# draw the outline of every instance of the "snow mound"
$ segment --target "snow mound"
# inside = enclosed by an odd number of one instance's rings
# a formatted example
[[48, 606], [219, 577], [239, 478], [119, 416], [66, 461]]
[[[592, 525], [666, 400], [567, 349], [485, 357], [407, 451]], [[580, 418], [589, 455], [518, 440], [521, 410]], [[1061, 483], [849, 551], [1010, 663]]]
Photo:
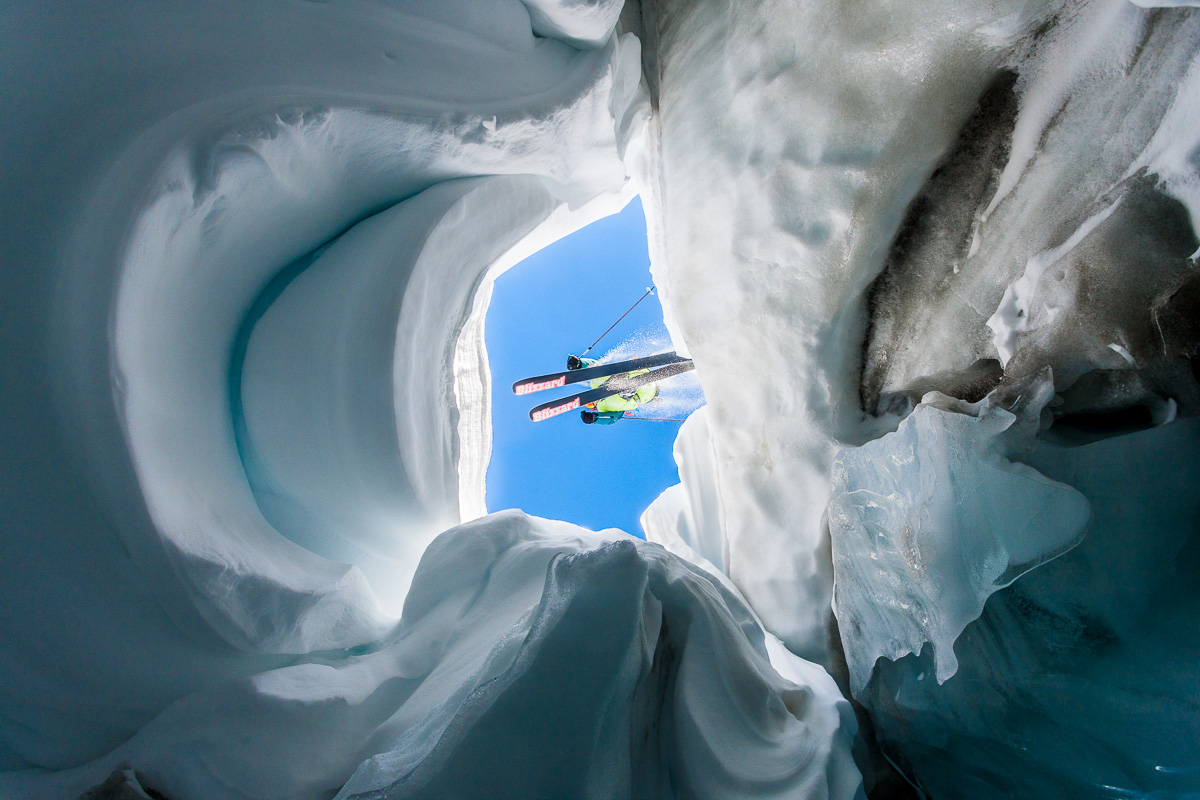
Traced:
[[[93, 765], [51, 776], [9, 777], [0, 782], [6, 797], [68, 796], [124, 763], [134, 763], [143, 784], [174, 798], [301, 798], [507, 797], [631, 797], [660, 786], [695, 797], [802, 797], [855, 798], [862, 786], [849, 751], [856, 727], [851, 711], [828, 675], [781, 651], [787, 679], [772, 668], [761, 630], [741, 600], [716, 580], [655, 546], [614, 531], [599, 533], [505, 511], [448, 531], [430, 544], [417, 570], [400, 625], [392, 634], [349, 655], [306, 657], [302, 662], [202, 689], [173, 703], [118, 749]], [[263, 763], [288, 763], [287, 770], [263, 769]]]

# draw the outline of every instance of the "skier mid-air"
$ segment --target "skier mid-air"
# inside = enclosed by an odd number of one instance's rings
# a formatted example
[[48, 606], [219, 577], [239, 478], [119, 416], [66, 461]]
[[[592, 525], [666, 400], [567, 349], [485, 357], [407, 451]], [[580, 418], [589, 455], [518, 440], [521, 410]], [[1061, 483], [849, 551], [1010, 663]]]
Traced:
[[599, 364], [595, 360], [569, 356], [567, 371], [534, 377], [518, 381], [513, 385], [513, 392], [520, 395], [587, 381], [589, 389], [567, 397], [541, 404], [530, 411], [530, 418], [536, 422], [579, 408], [583, 422], [590, 424], [610, 424], [654, 399], [658, 394], [658, 382], [694, 369], [693, 362], [674, 353], [664, 353], [615, 363]]
[[[633, 411], [657, 398], [659, 392], [658, 383], [650, 383], [634, 388], [626, 389], [616, 394], [608, 396], [589, 404], [580, 411], [582, 421], [586, 424], [613, 424], [627, 413]], [[596, 359], [581, 358], [571, 354], [567, 360], [567, 368], [571, 371], [593, 367], [598, 363]], [[649, 367], [618, 374], [623, 378], [630, 378], [649, 373]], [[588, 382], [592, 389], [597, 389], [604, 385], [609, 378], [599, 377]]]
[[[514, 393], [520, 395], [587, 381], [590, 388], [570, 396], [538, 405], [530, 411], [530, 418], [536, 422], [576, 409], [581, 409], [581, 418], [585, 424], [611, 424], [656, 398], [659, 392], [658, 382], [693, 369], [693, 361], [671, 352], [600, 365], [596, 360], [573, 355], [567, 357], [567, 371], [518, 380], [513, 386]], [[584, 356], [640, 303], [655, 290], [648, 286], [645, 294], [594, 342], [584, 352]]]

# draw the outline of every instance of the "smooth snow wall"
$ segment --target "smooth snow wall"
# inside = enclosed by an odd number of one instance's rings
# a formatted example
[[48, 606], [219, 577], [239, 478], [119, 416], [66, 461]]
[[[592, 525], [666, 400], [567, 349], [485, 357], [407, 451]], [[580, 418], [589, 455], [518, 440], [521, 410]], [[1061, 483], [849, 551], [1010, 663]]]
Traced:
[[[122, 378], [125, 419], [144, 495], [176, 565], [208, 617], [271, 649], [327, 649], [361, 640], [363, 629], [345, 618], [369, 607], [359, 571], [327, 567], [280, 542], [277, 532], [338, 563], [368, 566], [391, 612], [397, 614], [417, 559], [432, 536], [460, 519], [456, 460], [486, 461], [486, 454], [459, 454], [452, 370], [454, 345], [487, 269], [563, 202], [584, 203], [597, 193], [623, 190], [624, 180], [608, 105], [613, 44], [593, 57], [584, 91], [542, 119], [503, 124], [478, 118], [431, 124], [340, 109], [268, 124], [268, 131], [224, 135], [206, 158], [210, 187], [196, 185], [181, 163], [161, 176], [161, 192], [135, 226], [122, 273], [115, 317], [116, 369]], [[278, 295], [249, 332], [241, 383], [245, 433], [240, 451], [234, 447], [225, 400], [230, 337], [254, 292], [264, 292], [264, 281], [316, 245], [314, 231], [339, 234]], [[261, 592], [301, 590], [301, 617], [282, 624], [296, 643], [272, 642], [263, 626]], [[582, 160], [590, 174], [572, 176], [563, 146], [602, 153], [596, 136], [609, 141], [609, 157]], [[528, 177], [451, 184], [446, 179], [484, 172], [533, 173]], [[304, 617], [326, 631], [340, 631], [334, 641], [310, 639]], [[344, 229], [390, 197], [409, 199]], [[248, 595], [241, 590], [250, 574], [266, 585]], [[252, 466], [250, 485], [240, 471], [243, 454]], [[297, 243], [278, 231], [300, 233]]]
[[[28, 734], [5, 736], [2, 767], [66, 767], [107, 751], [190, 687], [267, 668], [296, 653], [357, 646], [390, 631], [421, 546], [443, 527], [479, 513], [488, 443], [481, 322], [490, 276], [533, 249], [621, 206], [632, 193], [621, 158], [643, 108], [637, 40], [575, 31], [572, 45], [532, 35], [525, 3], [409, 5], [288, 3], [285, 28], [270, 9], [177, 3], [53, 13], [37, 4], [6, 8], [3, 102], [22, 125], [4, 126], [5, 303], [5, 483], [5, 696], [22, 699], [5, 717]], [[383, 555], [396, 571], [367, 574], [353, 564]], [[243, 348], [241, 397], [231, 397], [231, 363]], [[542, 3], [563, 25], [575, 18], [569, 7]], [[404, 406], [401, 426], [386, 410]]]

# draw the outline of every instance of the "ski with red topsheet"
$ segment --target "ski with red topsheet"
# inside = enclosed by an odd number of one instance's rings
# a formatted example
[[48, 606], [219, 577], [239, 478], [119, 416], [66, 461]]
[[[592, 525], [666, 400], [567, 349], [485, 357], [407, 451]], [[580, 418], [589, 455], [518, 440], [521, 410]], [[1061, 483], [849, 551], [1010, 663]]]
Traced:
[[685, 359], [639, 375], [633, 376], [618, 375], [611, 378], [599, 387], [536, 406], [529, 413], [531, 419], [536, 422], [574, 410], [616, 394], [636, 389], [695, 369], [692, 360]]
[[522, 395], [563, 386], [641, 369], [650, 368], [686, 361], [686, 359], [672, 352], [654, 355], [620, 362], [616, 362], [528, 378], [513, 383], [513, 392], [518, 395]]

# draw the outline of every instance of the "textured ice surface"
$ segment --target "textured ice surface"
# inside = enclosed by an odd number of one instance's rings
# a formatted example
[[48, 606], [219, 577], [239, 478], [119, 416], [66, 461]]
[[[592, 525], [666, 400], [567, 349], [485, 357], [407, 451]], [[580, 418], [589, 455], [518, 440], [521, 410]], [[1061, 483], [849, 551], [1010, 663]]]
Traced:
[[1196, 408], [1200, 392], [1187, 361], [1193, 291], [1197, 177], [1195, 163], [1182, 156], [1198, 147], [1196, 57], [1200, 17], [1187, 9], [1146, 12], [1129, 3], [1090, 3], [1065, 13], [1038, 36], [1016, 39], [1001, 70], [910, 207], [871, 293], [871, 313], [863, 364], [862, 393], [866, 412], [882, 413], [911, 406], [924, 392], [935, 389], [976, 400], [999, 382], [1021, 382], [1050, 364], [1064, 403], [1055, 413], [1093, 413], [1137, 405], [1155, 407], [1170, 397], [1189, 409]]
[[866, 289], [877, 274], [907, 205], [942, 156], [1006, 55], [992, 28], [1013, 14], [1014, 36], [1033, 22], [1019, 17], [1026, 3], [867, 3], [850, 12], [838, 6], [775, 0], [747, 10], [742, 2], [660, 3], [654, 43], [660, 83], [655, 170], [644, 194], [651, 237], [651, 257], [668, 324], [694, 357], [704, 390], [722, 509], [721, 530], [730, 575], [771, 629], [797, 652], [818, 660], [827, 660], [832, 576], [822, 519], [829, 496], [829, 467], [841, 440], [861, 441], [859, 389]]
[[[1070, 549], [1080, 541], [1091, 515], [1089, 503], [1079, 492], [1005, 457], [1014, 444], [1003, 440], [1017, 418], [1005, 409], [966, 407], [933, 392], [893, 432], [860, 447], [843, 450], [833, 464], [833, 495], [828, 510], [835, 575], [834, 605], [855, 696], [862, 694], [877, 658], [894, 660], [932, 644], [936, 682], [943, 683], [959, 668], [953, 645], [965, 627], [979, 616], [988, 597], [1029, 570]], [[1025, 410], [1034, 417], [1033, 433], [1041, 405]]]
[[[657, 161], [647, 205], [655, 272], [669, 323], [695, 359], [705, 390], [709, 449], [694, 447], [696, 430], [680, 434], [691, 480], [666, 491], [645, 516], [657, 539], [704, 564], [720, 552], [729, 575], [768, 626], [798, 652], [831, 662], [827, 613], [835, 584], [843, 655], [882, 749], [873, 762], [883, 780], [894, 763], [934, 797], [1193, 796], [1200, 790], [1192, 700], [1199, 670], [1163, 620], [1196, 619], [1189, 600], [1146, 591], [1138, 635], [1114, 640], [1089, 601], [1139, 585], [1140, 561], [1115, 557], [1069, 569], [1104, 548], [1093, 536], [1161, 557], [1161, 569], [1185, 573], [1190, 552], [1163, 544], [1194, 536], [1196, 517], [1139, 510], [1194, 507], [1197, 489], [1186, 479], [1200, 455], [1179, 420], [1200, 413], [1197, 253], [1200, 16], [1191, 8], [1145, 8], [1122, 0], [1083, 3], [809, 4], [662, 3], [652, 43], [658, 80]], [[1054, 387], [1041, 415], [1006, 431], [1003, 413], [1049, 366]], [[1050, 451], [1089, 463], [1090, 485], [1047, 462]], [[1137, 692], [1158, 652], [1173, 673], [1158, 689]], [[700, 546], [697, 522], [718, 507], [719, 546]], [[1083, 543], [1038, 569], [1018, 574], [1077, 540], [1089, 503], [1095, 519]], [[1064, 687], [1095, 660], [1106, 677]], [[1056, 582], [1054, 603], [1025, 591]], [[1110, 496], [1098, 487], [1127, 473], [1128, 482]], [[930, 391], [946, 396], [906, 419]], [[989, 412], [967, 408], [991, 393]]]
[[1196, 670], [1200, 639], [1195, 621], [1200, 613], [1200, 554], [1199, 425], [1192, 419], [1079, 447], [1042, 446], [1025, 459], [1044, 475], [1075, 487], [1092, 505], [1093, 521], [1081, 544], [990, 597], [982, 616], [966, 628], [954, 647], [960, 669], [942, 686], [933, 679], [934, 661], [927, 652], [892, 663], [882, 659], [867, 693], [860, 694], [888, 748], [933, 797], [969, 796], [986, 800], [1014, 797], [1110, 798], [1115, 797], [1193, 798], [1200, 789], [1200, 679]]

